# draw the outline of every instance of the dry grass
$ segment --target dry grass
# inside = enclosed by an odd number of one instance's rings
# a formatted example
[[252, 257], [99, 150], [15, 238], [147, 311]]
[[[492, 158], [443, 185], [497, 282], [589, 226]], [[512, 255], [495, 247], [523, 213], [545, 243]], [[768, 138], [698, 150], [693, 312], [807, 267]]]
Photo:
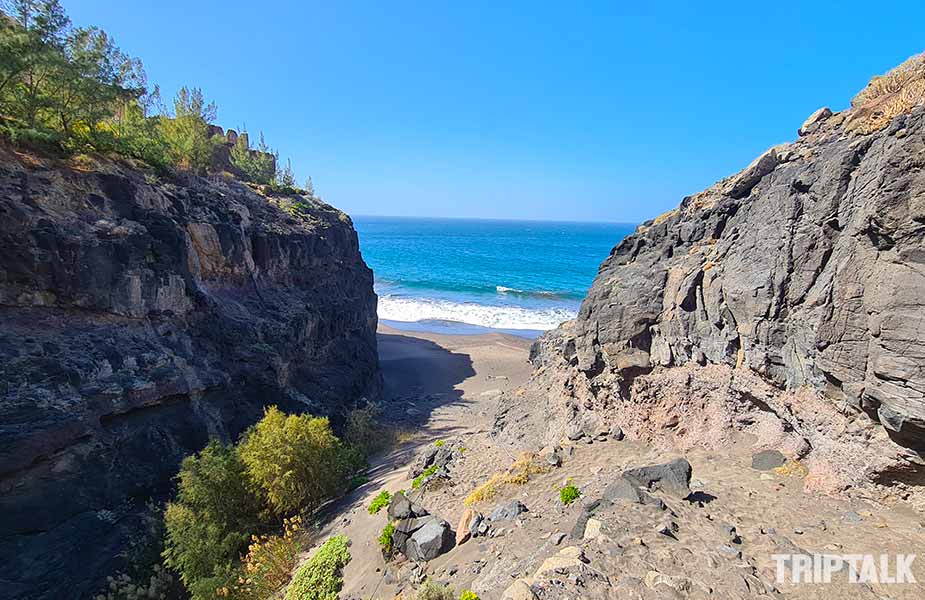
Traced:
[[529, 482], [531, 476], [547, 473], [549, 469], [538, 461], [537, 456], [532, 453], [522, 453], [512, 465], [505, 470], [495, 474], [484, 483], [471, 492], [464, 501], [465, 506], [471, 506], [491, 499], [497, 496], [505, 485], [523, 485]]
[[807, 476], [809, 470], [801, 463], [794, 460], [789, 460], [783, 465], [773, 469], [776, 474], [783, 476], [791, 476], [803, 478]]
[[925, 104], [925, 54], [919, 54], [910, 58], [884, 75], [874, 77], [866, 87], [852, 99], [852, 114], [845, 126], [848, 130], [861, 134], [869, 134], [885, 128], [896, 116], [910, 112], [913, 108]]

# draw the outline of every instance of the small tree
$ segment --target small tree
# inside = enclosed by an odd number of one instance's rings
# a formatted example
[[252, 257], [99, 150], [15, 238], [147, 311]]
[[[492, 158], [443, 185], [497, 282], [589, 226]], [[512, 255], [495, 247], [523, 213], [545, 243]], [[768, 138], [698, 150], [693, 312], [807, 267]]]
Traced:
[[332, 432], [327, 418], [318, 418], [307, 415], [286, 415], [274, 407], [270, 407], [260, 421], [250, 429], [240, 444], [240, 455], [246, 467], [248, 477], [274, 512], [280, 515], [291, 515], [303, 510], [312, 511], [344, 489], [348, 475], [356, 465], [351, 453]]
[[169, 155], [174, 165], [180, 168], [200, 172], [205, 170], [211, 162], [213, 145], [209, 137], [209, 123], [216, 119], [217, 108], [214, 102], [206, 103], [200, 89], [181, 87], [174, 100], [174, 117], [162, 117], [161, 124], [163, 135], [167, 145]]
[[260, 141], [256, 150], [250, 149], [249, 137], [245, 130], [239, 135], [231, 152], [231, 163], [244, 174], [245, 180], [260, 184], [270, 184], [274, 177], [276, 169], [275, 164], [275, 156], [265, 142], [263, 133], [260, 134]]
[[286, 165], [283, 169], [278, 169], [276, 173], [275, 182], [277, 187], [285, 189], [291, 189], [296, 187], [296, 178], [291, 166], [291, 162], [288, 158]]
[[304, 189], [307, 196], [313, 199], [315, 198], [315, 191], [313, 183], [311, 176], [309, 176], [306, 181]]
[[234, 563], [246, 547], [251, 535], [259, 531], [262, 524], [260, 520], [261, 506], [257, 498], [247, 484], [246, 468], [234, 447], [211, 441], [199, 454], [184, 458], [178, 477], [178, 491], [175, 501], [168, 503], [165, 515], [167, 534], [164, 553], [165, 564], [177, 572], [195, 600], [213, 598], [215, 589], [229, 583], [234, 571]]

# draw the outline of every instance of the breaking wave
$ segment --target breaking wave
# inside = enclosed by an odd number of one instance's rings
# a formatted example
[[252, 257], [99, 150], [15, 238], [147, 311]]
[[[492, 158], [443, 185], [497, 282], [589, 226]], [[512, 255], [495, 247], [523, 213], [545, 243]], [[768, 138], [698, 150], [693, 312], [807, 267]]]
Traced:
[[467, 302], [385, 295], [379, 298], [378, 307], [378, 315], [380, 319], [395, 321], [413, 322], [433, 320], [452, 321], [496, 329], [548, 330], [557, 327], [560, 323], [574, 318], [578, 312], [561, 307], [538, 308], [534, 309], [515, 306], [492, 306]]

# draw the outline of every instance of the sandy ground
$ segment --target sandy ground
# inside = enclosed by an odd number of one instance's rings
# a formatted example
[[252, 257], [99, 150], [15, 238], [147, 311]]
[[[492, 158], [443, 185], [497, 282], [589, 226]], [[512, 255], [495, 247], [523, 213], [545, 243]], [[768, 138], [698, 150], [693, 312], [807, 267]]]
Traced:
[[[598, 497], [623, 469], [667, 461], [679, 454], [656, 450], [634, 441], [576, 442], [561, 467], [533, 477], [525, 486], [506, 486], [498, 497], [475, 507], [487, 515], [496, 504], [516, 498], [530, 509], [523, 519], [497, 526], [496, 536], [473, 539], [426, 564], [427, 575], [459, 589], [474, 589], [483, 600], [499, 599], [515, 578], [532, 576], [542, 562], [568, 544], [581, 547], [589, 559], [582, 585], [573, 595], [565, 586], [556, 598], [608, 597], [614, 592], [592, 593], [604, 573], [609, 587], [619, 580], [622, 598], [702, 597], [872, 598], [924, 598], [925, 586], [925, 516], [904, 505], [887, 506], [806, 494], [799, 474], [784, 475], [751, 469], [751, 439], [743, 435], [721, 453], [694, 450], [684, 455], [693, 465], [692, 488], [701, 492], [702, 503], [666, 499], [671, 513], [654, 513], [651, 506], [626, 505], [602, 517], [605, 535], [584, 539], [569, 535], [582, 510], [581, 501], [565, 507], [559, 503], [556, 489], [569, 479], [582, 490], [584, 500]], [[450, 483], [418, 491], [411, 498], [455, 526], [465, 508], [462, 500], [482, 482], [514, 461], [516, 450], [495, 442], [490, 434], [499, 394], [515, 392], [530, 376], [529, 341], [501, 334], [464, 336], [401, 332], [382, 326], [379, 341], [387, 414], [420, 422], [413, 439], [373, 463], [369, 481], [339, 504], [318, 539], [339, 533], [350, 537], [352, 559], [345, 570], [342, 598], [392, 598], [408, 587], [408, 563], [385, 563], [375, 542], [387, 516], [368, 514], [366, 507], [379, 490], [410, 490], [408, 464], [424, 445], [440, 440], [459, 440], [467, 450], [452, 466]], [[826, 585], [798, 585], [776, 581], [772, 554], [784, 552], [856, 554], [921, 554], [912, 566], [918, 585], [849, 584], [842, 574]], [[640, 583], [652, 573], [690, 583], [692, 592]], [[733, 524], [742, 540], [730, 551], [723, 525]], [[679, 527], [672, 538], [656, 531], [667, 518]]]

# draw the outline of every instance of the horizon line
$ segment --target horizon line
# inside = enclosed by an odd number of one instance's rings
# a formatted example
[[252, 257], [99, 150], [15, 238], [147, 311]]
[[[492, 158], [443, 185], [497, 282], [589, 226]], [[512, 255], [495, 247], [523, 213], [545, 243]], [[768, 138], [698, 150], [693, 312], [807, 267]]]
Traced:
[[600, 220], [596, 221], [588, 220], [562, 219], [526, 218], [496, 217], [473, 217], [451, 216], [422, 216], [396, 215], [347, 213], [351, 219], [358, 218], [412, 219], [429, 220], [486, 221], [512, 222], [557, 223], [586, 224], [593, 225], [597, 224], [602, 225], [623, 225], [637, 227], [639, 223], [628, 221], [618, 221]]

